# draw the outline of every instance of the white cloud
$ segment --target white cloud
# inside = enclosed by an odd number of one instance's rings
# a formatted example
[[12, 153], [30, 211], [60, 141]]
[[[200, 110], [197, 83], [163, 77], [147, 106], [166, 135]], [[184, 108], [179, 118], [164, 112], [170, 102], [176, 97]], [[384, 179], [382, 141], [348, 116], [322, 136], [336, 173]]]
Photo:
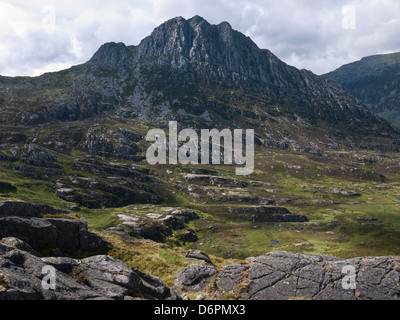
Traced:
[[[117, 1], [95, 0], [57, 0], [6, 0], [0, 2], [0, 75], [36, 75], [49, 71], [54, 71], [87, 61], [102, 44], [110, 41], [123, 42], [129, 45], [136, 45], [157, 26], [166, 20], [179, 16], [189, 18], [197, 14], [203, 17], [213, 24], [227, 21], [236, 29], [251, 37], [260, 47], [269, 49], [284, 61], [299, 68], [307, 68], [319, 74], [333, 70], [341, 65], [371, 54], [400, 51], [400, 39], [398, 35], [400, 24], [400, 0], [342, 0], [332, 1], [310, 0], [247, 0], [239, 1], [217, 0], [121, 0]], [[356, 30], [345, 30], [342, 26], [342, 8], [347, 5], [356, 7]], [[48, 28], [51, 21], [51, 11], [42, 9], [52, 5], [55, 10], [55, 28]]]

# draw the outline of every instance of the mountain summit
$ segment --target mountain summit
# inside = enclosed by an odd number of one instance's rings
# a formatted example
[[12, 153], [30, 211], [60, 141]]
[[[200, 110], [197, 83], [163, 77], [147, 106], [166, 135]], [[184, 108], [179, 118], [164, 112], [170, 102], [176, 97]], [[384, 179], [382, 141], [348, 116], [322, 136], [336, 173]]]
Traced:
[[[269, 51], [260, 49], [250, 38], [235, 30], [226, 21], [214, 26], [198, 15], [188, 20], [180, 17], [169, 20], [158, 27], [137, 46], [127, 46], [122, 43], [108, 43], [103, 45], [87, 63], [59, 72], [46, 74], [36, 78], [0, 78], [0, 107], [3, 111], [0, 117], [0, 123], [29, 124], [45, 125], [50, 123], [81, 120], [104, 115], [116, 119], [136, 119], [155, 123], [159, 120], [173, 119], [183, 121], [188, 125], [199, 124], [217, 127], [224, 126], [236, 127], [243, 126], [261, 128], [259, 134], [268, 137], [275, 142], [284, 139], [309, 141], [310, 125], [315, 131], [319, 128], [332, 129], [336, 136], [367, 135], [385, 135], [393, 133], [393, 129], [383, 120], [375, 115], [335, 82], [318, 76], [309, 71], [297, 69], [284, 63]], [[334, 138], [327, 136], [326, 143]]]
[[356, 62], [345, 65], [334, 71], [323, 76], [339, 82], [343, 86], [348, 89], [351, 94], [358, 98], [374, 112], [399, 126], [400, 122], [400, 53], [393, 53], [391, 54], [377, 55], [366, 57]]

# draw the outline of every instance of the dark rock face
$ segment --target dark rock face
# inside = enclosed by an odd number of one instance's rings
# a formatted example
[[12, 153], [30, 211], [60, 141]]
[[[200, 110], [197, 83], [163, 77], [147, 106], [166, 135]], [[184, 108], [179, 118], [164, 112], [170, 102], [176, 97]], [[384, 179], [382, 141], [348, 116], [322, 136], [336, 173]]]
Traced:
[[[260, 257], [250, 258], [250, 265], [235, 265], [227, 266], [217, 274], [216, 287], [222, 298], [227, 293], [233, 294], [237, 299], [256, 300], [282, 300], [293, 299], [334, 300], [400, 300], [400, 272], [399, 265], [400, 257], [381, 257], [359, 258], [344, 260], [328, 256], [307, 255], [284, 252], [272, 252]], [[205, 289], [205, 285], [197, 286], [191, 283], [203, 283], [202, 280], [207, 279], [216, 274], [215, 270], [208, 269], [192, 266], [180, 272], [176, 279], [176, 287], [199, 292]], [[355, 288], [347, 286], [351, 281], [349, 275], [353, 277]], [[349, 273], [349, 267], [353, 269], [354, 274]]]
[[[154, 300], [177, 300], [181, 298], [174, 292], [167, 287], [157, 278], [150, 276], [139, 271], [128, 267], [117, 259], [107, 256], [97, 256], [79, 260], [68, 258], [40, 258], [27, 252], [19, 250], [0, 241], [0, 300], [121, 300], [131, 300], [136, 298]], [[56, 290], [47, 290], [42, 287], [42, 280], [45, 275], [41, 273], [44, 266], [53, 266], [56, 270]]]
[[55, 102], [52, 102], [52, 106], [36, 115], [34, 117], [28, 112], [25, 117], [25, 122], [33, 123], [38, 122], [42, 122], [50, 117], [62, 121], [72, 121], [88, 119], [100, 114], [105, 114], [114, 109], [116, 102], [115, 98], [109, 96], [95, 90], [83, 90], [81, 91], [72, 91], [71, 95], [72, 99], [63, 99], [61, 103], [59, 101]]
[[66, 211], [62, 210], [58, 210], [54, 208], [48, 206], [44, 206], [40, 204], [36, 204], [19, 201], [0, 201], [0, 216], [24, 216], [26, 217], [43, 215], [44, 214], [67, 213]]
[[65, 219], [24, 218], [13, 216], [7, 216], [5, 217], [0, 217], [0, 238], [13, 237], [23, 240], [35, 249], [52, 248], [57, 248], [61, 250], [72, 251], [80, 250], [91, 251], [108, 245], [102, 238], [88, 231], [86, 222], [83, 217], [80, 221]]
[[14, 237], [24, 241], [35, 249], [52, 248], [62, 250], [73, 251], [80, 250], [89, 251], [104, 247], [108, 244], [100, 237], [88, 231], [88, 227], [85, 218], [81, 217], [79, 221], [71, 219], [67, 219], [53, 218], [39, 218], [45, 214], [52, 214], [61, 213], [66, 214], [67, 212], [43, 205], [17, 201], [4, 201], [0, 203], [0, 238]]

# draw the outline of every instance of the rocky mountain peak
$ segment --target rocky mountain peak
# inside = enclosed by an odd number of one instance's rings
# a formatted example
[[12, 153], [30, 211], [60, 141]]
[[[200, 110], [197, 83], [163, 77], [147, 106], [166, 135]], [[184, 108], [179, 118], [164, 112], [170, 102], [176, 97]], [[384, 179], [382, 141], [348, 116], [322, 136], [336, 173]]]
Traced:
[[[265, 128], [265, 119], [270, 119], [268, 126], [282, 121], [315, 125], [319, 123], [342, 124], [350, 131], [365, 134], [372, 127], [374, 132], [393, 132], [390, 126], [371, 112], [337, 83], [304, 70], [300, 70], [286, 64], [267, 49], [261, 49], [248, 37], [232, 28], [228, 21], [212, 25], [199, 15], [188, 19], [177, 17], [167, 21], [158, 27], [136, 47], [114, 42], [103, 44], [89, 62], [67, 71], [45, 75], [36, 79], [27, 79], [23, 82], [9, 79], [0, 83], [5, 89], [0, 91], [0, 97], [10, 110], [2, 115], [1, 122], [36, 123], [51, 122], [55, 119], [61, 121], [72, 121], [111, 113], [118, 118], [138, 118], [144, 121], [151, 121], [168, 116], [175, 119], [184, 113], [195, 119], [207, 114], [206, 122], [211, 125], [238, 125], [248, 121], [253, 125], [259, 120], [258, 127]], [[18, 99], [12, 99], [7, 88], [12, 81], [23, 89], [24, 95], [18, 94]], [[25, 101], [30, 101], [31, 106], [22, 111], [18, 105], [25, 105]], [[39, 95], [36, 91], [49, 90], [48, 96]], [[268, 134], [278, 132], [270, 128]], [[41, 97], [36, 100], [32, 97]]]
[[188, 20], [181, 17], [175, 18], [166, 22], [154, 30], [150, 36], [143, 40], [140, 46], [140, 57], [174, 57], [178, 56], [191, 61], [204, 62], [225, 67], [234, 71], [245, 71], [238, 69], [239, 65], [250, 63], [250, 59], [255, 58], [255, 51], [258, 49], [254, 42], [240, 33], [233, 30], [229, 23], [225, 22], [218, 25], [212, 25], [198, 15]]
[[120, 65], [126, 64], [129, 58], [129, 49], [125, 44], [121, 43], [110, 42], [102, 45], [99, 49], [94, 55], [90, 61], [90, 62], [103, 67], [110, 68], [114, 68]]

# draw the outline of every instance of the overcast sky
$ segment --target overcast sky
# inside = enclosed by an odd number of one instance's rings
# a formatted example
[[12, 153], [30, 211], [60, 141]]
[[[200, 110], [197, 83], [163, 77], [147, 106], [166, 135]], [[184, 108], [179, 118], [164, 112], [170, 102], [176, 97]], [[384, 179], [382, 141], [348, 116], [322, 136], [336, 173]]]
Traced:
[[68, 68], [74, 65], [86, 62], [104, 42], [123, 42], [127, 45], [136, 45], [156, 27], [165, 21], [178, 16], [182, 16], [187, 19], [197, 14], [214, 24], [227, 21], [237, 30], [251, 37], [259, 47], [269, 49], [286, 63], [320, 74], [334, 70], [342, 65], [370, 55], [393, 52], [400, 52], [400, 0], [243, 0], [120, 0], [116, 1], [102, 0], [20, 0], [0, 1], [0, 75], [17, 76], [27, 75], [32, 76]]

